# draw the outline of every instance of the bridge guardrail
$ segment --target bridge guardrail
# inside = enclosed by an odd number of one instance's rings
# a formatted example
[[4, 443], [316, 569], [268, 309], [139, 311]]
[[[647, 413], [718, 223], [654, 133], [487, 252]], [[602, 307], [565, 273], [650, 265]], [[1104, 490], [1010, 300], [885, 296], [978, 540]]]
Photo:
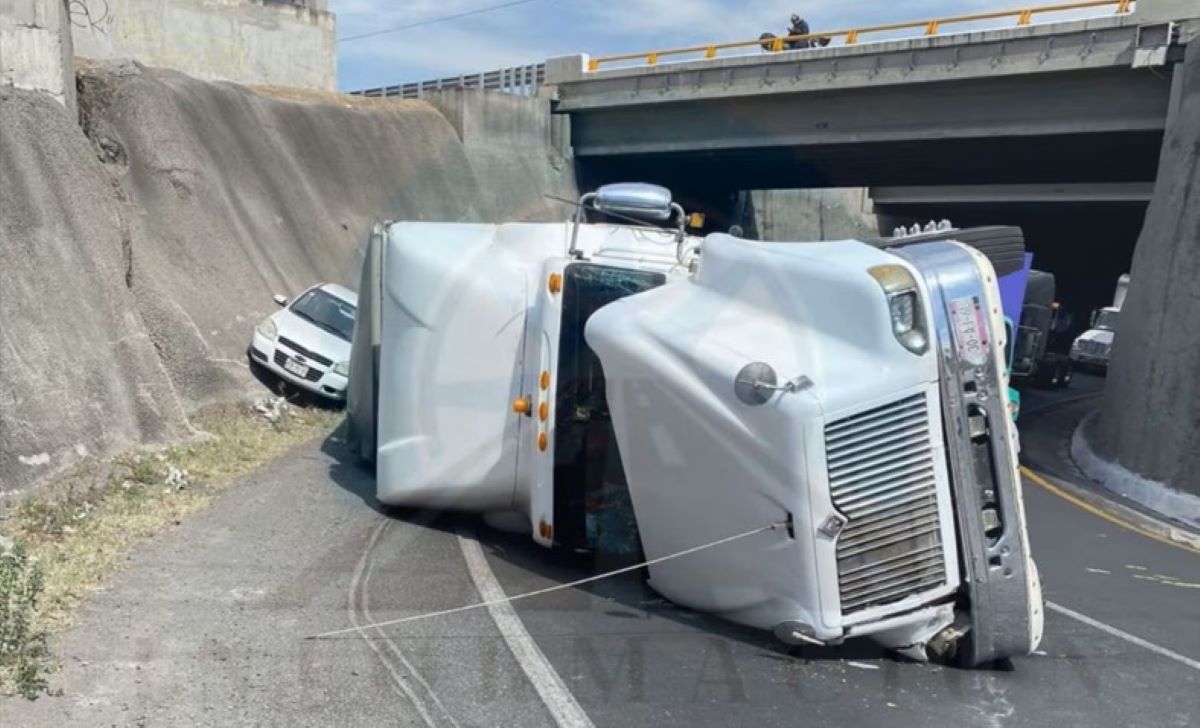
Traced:
[[603, 66], [640, 61], [642, 65], [654, 66], [663, 58], [700, 55], [702, 59], [715, 59], [723, 51], [757, 48], [773, 52], [784, 51], [790, 43], [814, 43], [842, 38], [844, 45], [855, 45], [865, 35], [906, 30], [921, 30], [923, 36], [938, 36], [944, 26], [957, 25], [1009, 18], [1015, 18], [1017, 27], [1032, 25], [1035, 16], [1101, 7], [1115, 7], [1115, 14], [1129, 14], [1137, 0], [1079, 0], [1079, 1], [1017, 9], [986, 12], [932, 19], [901, 22], [798, 35], [711, 44], [589, 58], [587, 72], [601, 71]]
[[539, 63], [505, 68], [484, 72], [361, 90], [349, 92], [351, 95], [382, 98], [397, 98], [414, 99], [423, 97], [426, 93], [446, 89], [467, 89], [494, 90], [515, 95], [530, 96], [535, 95], [538, 88], [545, 80], [545, 63]]

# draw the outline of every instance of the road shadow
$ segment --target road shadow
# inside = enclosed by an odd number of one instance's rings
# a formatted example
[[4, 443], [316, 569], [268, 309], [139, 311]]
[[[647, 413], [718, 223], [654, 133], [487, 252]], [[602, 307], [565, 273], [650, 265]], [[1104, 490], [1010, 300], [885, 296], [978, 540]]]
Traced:
[[349, 424], [344, 418], [342, 423], [321, 442], [320, 451], [331, 459], [328, 471], [329, 479], [339, 487], [358, 498], [370, 509], [380, 514], [396, 520], [453, 533], [461, 527], [476, 528], [475, 524], [483, 522], [474, 515], [451, 511], [397, 507], [380, 502], [377, 496], [374, 465], [360, 457], [356, 448], [350, 445], [347, 437]]
[[[616, 606], [603, 610], [606, 616], [615, 619], [665, 619], [687, 628], [687, 633], [708, 638], [717, 637], [751, 648], [763, 657], [791, 662], [859, 660], [885, 659], [898, 662], [910, 662], [906, 658], [890, 653], [869, 640], [852, 640], [838, 646], [788, 646], [777, 639], [769, 632], [739, 625], [676, 605], [654, 591], [648, 583], [648, 569], [641, 568], [573, 588], [608, 601]], [[520, 570], [537, 575], [549, 581], [563, 584], [627, 567], [638, 563], [631, 557], [572, 552], [564, 549], [546, 549], [534, 543], [528, 535], [505, 533], [489, 527], [477, 518], [476, 536], [490, 559], [502, 561]]]
[[1070, 482], [1086, 484], [1090, 481], [1075, 464], [1070, 452], [1071, 439], [1080, 421], [1102, 405], [1104, 379], [1086, 374], [1076, 374], [1071, 388], [1052, 390], [1028, 390], [1023, 395], [1021, 416], [1018, 421], [1018, 430], [1021, 436], [1021, 462], [1039, 473]]
[[338, 486], [362, 500], [364, 504], [373, 510], [389, 517], [393, 515], [393, 509], [379, 502], [376, 495], [374, 468], [372, 464], [362, 459], [347, 441], [348, 421], [344, 419], [340, 425], [321, 442], [320, 451], [331, 459], [328, 471], [329, 479]]
[[[528, 533], [511, 533], [488, 526], [480, 515], [446, 510], [403, 508], [383, 504], [376, 498], [374, 466], [362, 459], [346, 440], [347, 423], [343, 422], [321, 445], [321, 451], [330, 457], [329, 477], [340, 487], [362, 500], [367, 507], [391, 519], [452, 534], [468, 531], [474, 534], [489, 559], [501, 567], [507, 565], [555, 584], [565, 584], [636, 565], [637, 557], [571, 551], [563, 548], [547, 549], [536, 544]], [[879, 660], [900, 664], [916, 662], [906, 657], [885, 649], [869, 639], [852, 639], [838, 646], [786, 645], [769, 632], [739, 625], [676, 605], [654, 591], [648, 583], [648, 569], [643, 567], [571, 588], [607, 601], [603, 615], [614, 620], [666, 619], [686, 628], [684, 633], [708, 638], [717, 637], [751, 648], [761, 657], [797, 664], [827, 661], [868, 661]], [[1007, 672], [1012, 670], [1012, 662], [1005, 661], [980, 669]], [[508, 587], [509, 596], [517, 595]]]

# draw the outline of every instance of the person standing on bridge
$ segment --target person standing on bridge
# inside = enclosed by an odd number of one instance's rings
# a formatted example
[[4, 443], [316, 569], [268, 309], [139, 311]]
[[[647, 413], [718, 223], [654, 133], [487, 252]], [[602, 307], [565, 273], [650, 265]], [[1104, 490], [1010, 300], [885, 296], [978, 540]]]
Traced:
[[[807, 21], [797, 14], [793, 14], [790, 19], [790, 23], [787, 34], [789, 37], [796, 36], [806, 36], [811, 33], [811, 29]], [[785, 44], [788, 49], [800, 49], [827, 46], [830, 42], [830, 38], [826, 37], [814, 39], [803, 38], [805, 39], [788, 40]]]

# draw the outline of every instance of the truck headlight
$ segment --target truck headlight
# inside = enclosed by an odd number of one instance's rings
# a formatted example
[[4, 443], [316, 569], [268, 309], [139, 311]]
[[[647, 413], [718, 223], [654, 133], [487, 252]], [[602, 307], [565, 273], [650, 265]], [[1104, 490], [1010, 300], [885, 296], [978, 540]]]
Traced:
[[257, 332], [264, 337], [272, 341], [276, 340], [277, 332], [277, 327], [272, 317], [268, 317], [258, 324], [256, 328]]
[[332, 368], [333, 373], [348, 377], [350, 364], [349, 361], [336, 362]]
[[868, 273], [879, 283], [887, 298], [893, 333], [901, 345], [914, 354], [923, 354], [928, 348], [928, 337], [920, 304], [919, 291], [916, 281], [908, 269], [900, 265], [881, 265], [868, 269]]
[[889, 306], [892, 323], [893, 331], [897, 337], [903, 336], [914, 329], [916, 321], [916, 293], [912, 291], [892, 295], [889, 299]]

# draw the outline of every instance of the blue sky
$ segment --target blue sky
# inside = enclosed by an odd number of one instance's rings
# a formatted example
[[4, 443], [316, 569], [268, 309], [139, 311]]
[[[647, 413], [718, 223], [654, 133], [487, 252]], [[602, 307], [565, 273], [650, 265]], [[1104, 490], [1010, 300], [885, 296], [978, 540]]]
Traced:
[[[814, 29], [832, 29], [1036, 5], [1028, 0], [534, 0], [520, 5], [447, 22], [339, 44], [339, 87], [348, 90], [469, 73], [582, 52], [604, 55], [721, 41], [756, 38], [762, 31], [783, 32], [793, 11], [807, 18]], [[339, 38], [499, 4], [502, 0], [329, 0], [329, 7], [337, 16]], [[1102, 8], [1089, 14], [1111, 12]]]

